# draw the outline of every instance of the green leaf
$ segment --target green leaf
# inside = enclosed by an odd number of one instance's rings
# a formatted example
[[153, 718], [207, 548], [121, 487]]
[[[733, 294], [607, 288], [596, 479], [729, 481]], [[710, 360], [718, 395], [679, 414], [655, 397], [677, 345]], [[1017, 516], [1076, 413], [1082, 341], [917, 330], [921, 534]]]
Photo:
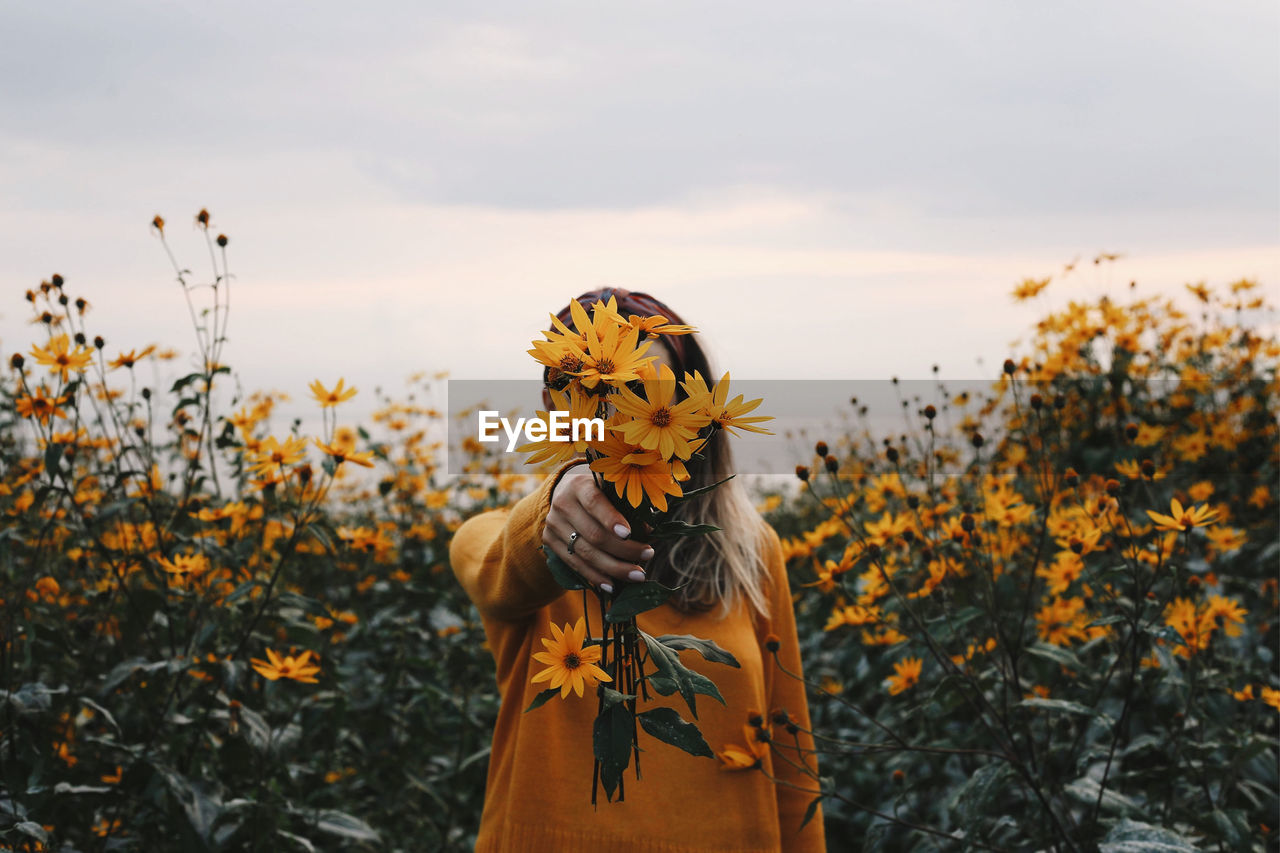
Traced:
[[694, 756], [714, 757], [714, 753], [705, 740], [697, 726], [682, 719], [674, 709], [663, 707], [640, 713], [637, 718], [646, 733], [664, 742], [677, 747]]
[[37, 840], [44, 844], [49, 844], [49, 837], [42, 825], [33, 821], [25, 820], [17, 823], [12, 826], [13, 829]]
[[687, 536], [702, 535], [718, 531], [722, 528], [711, 525], [701, 524], [696, 525], [676, 519], [671, 519], [657, 524], [645, 537], [649, 541], [677, 538]]
[[324, 810], [311, 814], [315, 829], [352, 840], [378, 842], [380, 838], [377, 832], [365, 822], [347, 813], [335, 810]]
[[627, 584], [613, 600], [605, 619], [612, 624], [628, 621], [637, 615], [662, 605], [675, 590], [667, 587], [655, 581]]
[[560, 688], [550, 688], [541, 691], [532, 701], [529, 706], [525, 709], [523, 713], [527, 713], [541, 706], [556, 695], [560, 693]]
[[634, 723], [631, 712], [624, 704], [617, 704], [608, 708], [597, 716], [593, 729], [593, 755], [600, 763], [600, 780], [606, 791], [606, 797], [610, 801], [630, 760]]
[[669, 504], [682, 502], [709, 492], [732, 479], [737, 475], [730, 475], [730, 476], [709, 485], [686, 491], [680, 497], [668, 497]]
[[823, 798], [821, 795], [814, 798], [809, 804], [800, 825], [800, 829], [803, 829], [806, 824], [813, 818], [819, 805]]
[[1045, 659], [1050, 660], [1077, 671], [1083, 670], [1084, 666], [1076, 654], [1070, 650], [1062, 647], [1041, 643], [1036, 643], [1026, 647], [1025, 652]]
[[202, 378], [202, 373], [197, 372], [188, 374], [177, 380], [170, 389], [170, 393], [178, 393], [187, 385], [196, 380]]
[[711, 662], [721, 663], [736, 668], [740, 668], [740, 664], [730, 653], [719, 646], [713, 641], [699, 638], [689, 635], [673, 635], [667, 634], [657, 639], [667, 647], [676, 650], [692, 649], [699, 652], [703, 658]]
[[50, 442], [45, 448], [44, 457], [44, 467], [51, 480], [55, 478], [59, 472], [59, 466], [63, 456], [63, 444]]
[[636, 697], [630, 694], [625, 694], [611, 688], [606, 687], [602, 687], [602, 694], [605, 708], [609, 708], [627, 701], [634, 700]]
[[567, 590], [576, 590], [587, 589], [590, 585], [574, 570], [567, 565], [555, 554], [544, 545], [542, 549], [546, 557], [546, 562], [549, 570], [553, 577], [561, 587]]
[[1099, 847], [1099, 853], [1195, 853], [1199, 848], [1183, 836], [1169, 829], [1127, 819], [1123, 819], [1113, 827]]
[[[1109, 788], [1101, 791], [1101, 807], [1103, 811], [1122, 816], [1141, 814], [1142, 808], [1136, 801], [1110, 788]], [[1081, 803], [1090, 806], [1099, 802], [1100, 785], [1098, 780], [1088, 777], [1083, 777], [1067, 785], [1064, 790]]]
[[1095, 717], [1108, 724], [1113, 722], [1109, 716], [1099, 710], [1090, 708], [1077, 702], [1036, 697], [1022, 700], [1018, 704], [1019, 706], [1041, 708], [1052, 711], [1057, 711], [1089, 717]]
[[966, 828], [974, 827], [989, 810], [989, 806], [1006, 791], [1014, 773], [1006, 762], [993, 762], [980, 767], [952, 797], [952, 807], [958, 811], [961, 819], [961, 824]]
[[658, 671], [656, 675], [648, 676], [651, 685], [662, 695], [670, 695], [678, 690], [696, 720], [696, 694], [701, 693], [712, 697], [725, 704], [724, 698], [711, 680], [685, 666], [680, 660], [677, 652], [643, 631], [639, 632]]

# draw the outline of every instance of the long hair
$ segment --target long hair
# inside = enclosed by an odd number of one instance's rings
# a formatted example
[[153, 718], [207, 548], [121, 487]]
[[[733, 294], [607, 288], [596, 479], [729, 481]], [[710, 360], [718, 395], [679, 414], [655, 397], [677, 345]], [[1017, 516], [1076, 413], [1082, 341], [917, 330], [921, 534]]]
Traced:
[[[655, 555], [645, 568], [649, 578], [680, 589], [673, 601], [683, 610], [709, 610], [719, 605], [722, 616], [732, 611], [741, 597], [758, 616], [768, 615], [768, 604], [763, 582], [766, 573], [760, 552], [764, 539], [764, 522], [752, 504], [741, 480], [736, 477], [705, 494], [678, 504], [672, 516], [692, 524], [711, 524], [721, 530], [701, 536], [682, 537], [654, 545]], [[666, 305], [648, 294], [606, 287], [583, 294], [576, 299], [588, 312], [594, 303], [616, 297], [619, 314], [645, 316], [662, 315], [670, 323], [682, 324], [686, 321]], [[682, 484], [687, 491], [713, 484], [736, 474], [726, 431], [715, 430], [703, 458], [690, 467], [691, 479]], [[712, 372], [708, 357], [693, 334], [660, 338], [671, 354], [671, 367], [678, 380], [686, 373], [699, 372], [711, 386], [719, 377]], [[563, 323], [572, 325], [568, 305], [557, 315]], [[682, 400], [686, 394], [677, 384], [677, 393]]]

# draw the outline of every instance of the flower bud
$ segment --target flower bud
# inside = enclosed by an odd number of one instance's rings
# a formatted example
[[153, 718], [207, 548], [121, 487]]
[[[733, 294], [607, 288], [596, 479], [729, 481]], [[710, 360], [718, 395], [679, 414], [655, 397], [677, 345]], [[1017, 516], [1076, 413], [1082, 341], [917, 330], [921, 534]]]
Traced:
[[776, 635], [770, 634], [765, 638], [764, 645], [767, 651], [774, 653], [779, 651], [781, 644], [779, 639]]
[[1033, 394], [1030, 398], [1030, 404], [1032, 409], [1037, 411], [1043, 406], [1043, 398], [1038, 394]]
[[12, 369], [20, 370], [23, 368], [25, 361], [24, 356], [20, 353], [15, 353], [11, 358], [10, 362]]
[[931, 404], [926, 406], [923, 413], [926, 419], [931, 420], [935, 418], [937, 414], [937, 409]]
[[985, 441], [982, 435], [975, 431], [971, 437], [971, 444], [975, 449], [979, 449], [984, 445]]
[[1138, 426], [1134, 423], [1131, 422], [1126, 425], [1124, 431], [1127, 438], [1131, 441], [1135, 440], [1139, 432]]
[[1149, 478], [1153, 477], [1156, 469], [1154, 463], [1151, 459], [1143, 459], [1140, 464], [1140, 469], [1143, 476]]
[[1079, 476], [1075, 469], [1068, 467], [1064, 473], [1063, 480], [1064, 486], [1068, 488], [1073, 488], [1079, 484]]
[[962, 530], [971, 533], [975, 528], [975, 521], [972, 515], [968, 514], [964, 514], [961, 519], [960, 525]]
[[917, 495], [912, 494], [908, 496], [906, 501], [907, 505], [910, 509], [914, 509], [918, 508], [920, 501]]
[[1016, 371], [1016, 365], [1014, 361], [1010, 359], [1006, 359], [1003, 364], [1003, 372], [1008, 375], [1013, 375]]
[[1112, 495], [1113, 496], [1119, 492], [1120, 488], [1120, 483], [1114, 479], [1107, 479], [1105, 483], [1105, 489], [1108, 495]]
[[810, 476], [810, 471], [808, 467], [803, 465], [797, 465], [795, 471], [797, 478], [802, 481], [807, 482]]
[[218, 246], [224, 248], [226, 247], [229, 241], [225, 234], [219, 234], [216, 240]]
[[99, 350], [103, 349], [105, 346], [105, 341], [103, 337], [99, 335], [94, 337], [93, 342], [95, 348]]
[[85, 345], [87, 339], [83, 332], [77, 332], [74, 336], [74, 340], [77, 345], [81, 346]]
[[210, 220], [210, 215], [206, 208], [202, 208], [196, 216], [196, 223], [207, 230]]
[[828, 455], [829, 449], [827, 443], [824, 441], [818, 441], [815, 445], [815, 452], [817, 456], [824, 457]]
[[837, 473], [839, 466], [839, 462], [835, 456], [828, 454], [824, 460], [824, 464], [827, 471], [831, 473]]
[[64, 283], [64, 278], [59, 274], [53, 274], [51, 281], [53, 287], [61, 289]]
[[150, 400], [152, 393], [150, 387], [144, 387], [140, 393], [144, 400]]
[[886, 457], [890, 463], [897, 463], [899, 459], [899, 453], [897, 449], [890, 446], [886, 452]]

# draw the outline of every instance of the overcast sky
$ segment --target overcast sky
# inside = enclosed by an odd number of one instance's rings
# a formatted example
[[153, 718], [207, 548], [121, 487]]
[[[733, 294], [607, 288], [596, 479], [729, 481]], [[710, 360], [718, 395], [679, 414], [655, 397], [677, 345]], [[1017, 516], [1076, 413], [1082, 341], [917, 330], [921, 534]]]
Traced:
[[[0, 277], [11, 294], [0, 303], [0, 345], [8, 352], [32, 343], [20, 293], [56, 271], [95, 306], [91, 317], [113, 351], [155, 342], [190, 350], [191, 331], [166, 258], [146, 225], [160, 212], [180, 261], [203, 274], [205, 253], [189, 223], [202, 205], [229, 236], [235, 288], [227, 357], [248, 387], [279, 388], [302, 398], [313, 377], [395, 388], [415, 369], [504, 379], [533, 374], [526, 344], [571, 295], [606, 284], [653, 291], [706, 331], [723, 363], [743, 378], [925, 376], [931, 363], [965, 379], [990, 371], [1043, 311], [1138, 280], [1146, 292], [1181, 292], [1183, 283], [1257, 277], [1275, 294], [1280, 270], [1280, 7], [1270, 2], [957, 2], [339, 3], [11, 2], [0, 13]], [[1007, 294], [1022, 276], [1047, 276], [1103, 250], [1125, 253], [1124, 261], [1064, 277], [1033, 305], [1014, 305]]]

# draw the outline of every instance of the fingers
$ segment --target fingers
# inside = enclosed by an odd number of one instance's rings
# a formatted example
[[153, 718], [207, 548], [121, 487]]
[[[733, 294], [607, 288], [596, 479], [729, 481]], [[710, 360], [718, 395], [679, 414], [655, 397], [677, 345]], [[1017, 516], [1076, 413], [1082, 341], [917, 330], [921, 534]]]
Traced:
[[[583, 503], [581, 497], [576, 504], [569, 504], [561, 509], [563, 521], [580, 534], [579, 545], [584, 538], [591, 545], [618, 560], [629, 563], [642, 563], [653, 557], [652, 550], [647, 544], [624, 537], [617, 528], [626, 529], [625, 524], [613, 525], [609, 520], [617, 513], [598, 489], [593, 489], [594, 495], [588, 494], [585, 499], [591, 503]], [[608, 508], [609, 513], [602, 518], [601, 502]]]
[[[644, 575], [639, 565], [633, 562], [621, 560], [609, 553], [601, 544], [603, 540], [615, 536], [584, 515], [575, 515], [576, 521], [569, 521], [566, 514], [554, 511], [549, 514], [544, 530], [544, 542], [568, 564], [597, 586], [603, 583], [611, 585], [623, 581], [639, 582], [644, 580]], [[569, 538], [574, 531], [580, 535], [573, 545], [573, 553], [569, 554]]]
[[570, 555], [567, 550], [567, 534], [562, 534], [549, 523], [544, 527], [543, 536], [543, 544], [566, 564], [584, 578], [588, 583], [607, 592], [613, 592], [612, 579], [593, 568], [577, 555], [575, 545], [575, 554]]

